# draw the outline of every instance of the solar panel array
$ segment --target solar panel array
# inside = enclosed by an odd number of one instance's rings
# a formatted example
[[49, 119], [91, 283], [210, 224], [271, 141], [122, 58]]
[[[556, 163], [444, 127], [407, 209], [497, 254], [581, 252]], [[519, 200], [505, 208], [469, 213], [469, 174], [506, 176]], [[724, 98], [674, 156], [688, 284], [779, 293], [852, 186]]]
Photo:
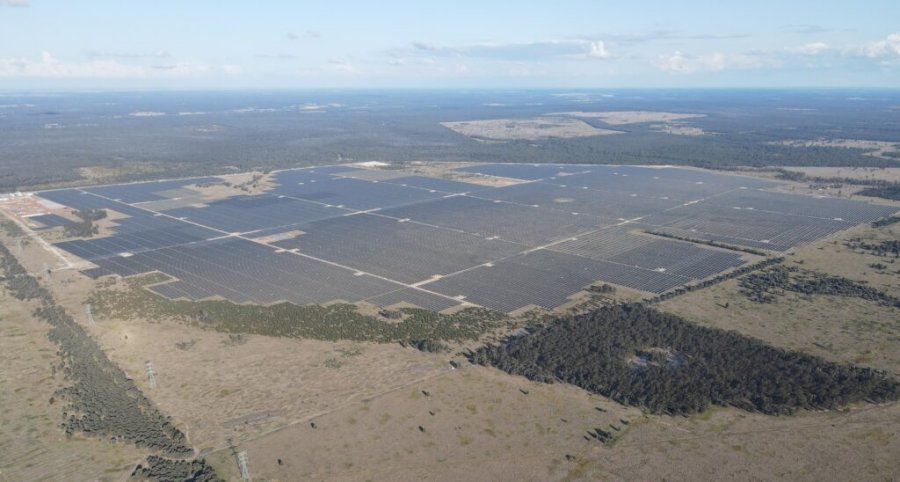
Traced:
[[72, 223], [72, 221], [58, 214], [43, 214], [45, 215], [30, 216], [28, 220], [40, 223], [45, 228], [51, 228], [65, 226]]
[[108, 236], [60, 241], [57, 246], [96, 265], [84, 271], [88, 276], [129, 275], [159, 271], [175, 279], [149, 288], [166, 298], [194, 300], [219, 297], [240, 303], [367, 301], [384, 306], [407, 303], [435, 310], [448, 309], [464, 301], [507, 312], [531, 305], [553, 308], [591, 284], [602, 281], [656, 294], [740, 265], [745, 261], [736, 252], [647, 235], [646, 230], [780, 251], [894, 212], [893, 208], [846, 200], [826, 199], [763, 190], [778, 185], [769, 181], [682, 168], [628, 166], [487, 164], [461, 168], [463, 172], [519, 179], [522, 183], [495, 187], [391, 171], [372, 171], [353, 166], [332, 166], [276, 172], [266, 193], [208, 200], [189, 186], [222, 179], [203, 178], [45, 191], [38, 195], [74, 209], [99, 208], [116, 211]]

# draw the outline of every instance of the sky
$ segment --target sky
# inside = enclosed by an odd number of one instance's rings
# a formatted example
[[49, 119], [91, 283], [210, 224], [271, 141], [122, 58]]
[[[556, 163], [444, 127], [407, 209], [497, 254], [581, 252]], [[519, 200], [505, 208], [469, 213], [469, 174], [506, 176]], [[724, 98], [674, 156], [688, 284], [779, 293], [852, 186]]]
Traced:
[[326, 1], [82, 0], [0, 0], [0, 89], [261, 89], [284, 88], [595, 88], [900, 87], [900, 1], [769, 0], [717, 1], [526, 1]]

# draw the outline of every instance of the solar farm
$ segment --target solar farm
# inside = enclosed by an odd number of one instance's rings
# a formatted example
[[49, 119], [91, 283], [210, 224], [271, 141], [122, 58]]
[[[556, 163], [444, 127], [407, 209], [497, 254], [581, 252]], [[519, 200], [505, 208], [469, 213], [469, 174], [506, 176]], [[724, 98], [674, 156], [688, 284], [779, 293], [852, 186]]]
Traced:
[[[532, 306], [554, 309], [594, 283], [609, 283], [654, 295], [710, 277], [748, 262], [746, 253], [653, 235], [648, 232], [778, 253], [895, 212], [896, 208], [851, 200], [815, 197], [774, 190], [782, 184], [769, 180], [672, 167], [523, 164], [482, 164], [456, 168], [460, 174], [505, 181], [492, 184], [438, 178], [397, 170], [342, 165], [273, 172], [263, 192], [210, 198], [195, 187], [223, 182], [221, 178], [211, 177], [42, 191], [35, 194], [59, 209], [104, 209], [115, 214], [110, 232], [90, 238], [62, 240], [54, 243], [84, 274], [94, 278], [111, 275], [125, 277], [161, 271], [174, 280], [148, 287], [165, 298], [196, 300], [218, 297], [238, 303], [271, 304], [282, 300], [300, 304], [366, 301], [382, 307], [405, 303], [437, 311], [473, 304], [507, 313]], [[53, 213], [28, 218], [48, 229], [66, 224], [66, 218]]]

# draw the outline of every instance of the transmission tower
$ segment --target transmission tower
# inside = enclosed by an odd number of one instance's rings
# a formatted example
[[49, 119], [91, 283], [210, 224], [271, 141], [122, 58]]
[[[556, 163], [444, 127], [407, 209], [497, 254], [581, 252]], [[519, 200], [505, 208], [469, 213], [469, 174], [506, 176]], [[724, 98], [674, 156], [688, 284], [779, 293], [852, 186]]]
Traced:
[[237, 462], [242, 482], [243, 481], [251, 481], [248, 465], [248, 457], [246, 451], [242, 451], [237, 454]]
[[147, 379], [149, 388], [155, 388], [156, 386], [155, 378], [155, 374], [152, 362], [146, 360], [145, 365], [147, 375]]
[[94, 324], [95, 322], [92, 312], [92, 307], [90, 303], [84, 305], [84, 307], [85, 313], [89, 322], [89, 323]]

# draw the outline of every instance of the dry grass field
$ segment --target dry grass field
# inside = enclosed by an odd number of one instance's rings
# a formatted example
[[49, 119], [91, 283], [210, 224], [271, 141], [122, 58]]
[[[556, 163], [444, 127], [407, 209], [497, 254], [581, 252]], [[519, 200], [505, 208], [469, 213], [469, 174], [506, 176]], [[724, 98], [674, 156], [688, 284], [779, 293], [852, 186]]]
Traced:
[[[253, 477], [265, 480], [411, 481], [416, 480], [538, 481], [613, 480], [880, 480], [899, 469], [894, 456], [900, 447], [900, 406], [857, 406], [842, 412], [803, 413], [792, 417], [773, 417], [729, 409], [714, 409], [697, 417], [650, 416], [567, 385], [535, 383], [488, 368], [465, 365], [459, 370], [371, 399], [367, 399], [237, 446], [248, 453]], [[231, 451], [223, 450], [207, 456], [219, 473], [231, 478], [238, 476]], [[606, 445], [586, 436], [588, 431], [597, 427], [616, 433], [616, 439]]]

